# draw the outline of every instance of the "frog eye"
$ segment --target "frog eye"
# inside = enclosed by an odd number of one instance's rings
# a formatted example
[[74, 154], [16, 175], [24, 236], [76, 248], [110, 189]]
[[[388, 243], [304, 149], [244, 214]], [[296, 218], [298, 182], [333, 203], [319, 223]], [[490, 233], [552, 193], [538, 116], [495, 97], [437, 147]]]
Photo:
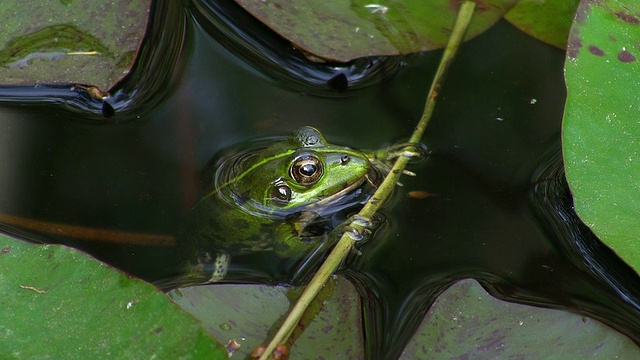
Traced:
[[272, 191], [272, 197], [274, 201], [275, 204], [281, 206], [287, 205], [291, 198], [291, 191], [289, 187], [285, 185], [279, 185], [275, 187], [274, 187]]
[[302, 185], [309, 185], [313, 184], [319, 180], [323, 173], [323, 169], [320, 160], [312, 156], [302, 156], [294, 161], [290, 169], [290, 176], [297, 182]]

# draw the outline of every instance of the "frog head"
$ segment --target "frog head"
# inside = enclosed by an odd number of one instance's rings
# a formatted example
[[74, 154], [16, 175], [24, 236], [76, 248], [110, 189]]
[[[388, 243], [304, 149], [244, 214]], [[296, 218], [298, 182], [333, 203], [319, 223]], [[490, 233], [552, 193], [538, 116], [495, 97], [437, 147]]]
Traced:
[[263, 149], [250, 159], [243, 161], [245, 165], [235, 172], [234, 177], [222, 184], [218, 191], [231, 193], [234, 202], [249, 211], [262, 214], [283, 215], [301, 211], [313, 211], [319, 213], [339, 201], [341, 197], [358, 187], [363, 183], [371, 167], [368, 157], [362, 152], [346, 147], [330, 144], [318, 130], [312, 127], [302, 127], [292, 132], [286, 141], [281, 141]]
[[216, 164], [213, 182], [204, 197], [197, 203], [188, 216], [182, 236], [183, 256], [186, 262], [187, 282], [197, 283], [214, 282], [224, 278], [230, 257], [260, 254], [285, 259], [287, 263], [306, 258], [314, 249], [329, 243], [324, 241], [334, 228], [333, 217], [345, 209], [361, 204], [369, 198], [373, 187], [363, 185], [373, 177], [376, 169], [370, 162], [366, 153], [350, 148], [329, 143], [317, 129], [310, 127], [303, 127], [294, 131], [286, 138], [260, 140], [239, 144], [225, 152]]

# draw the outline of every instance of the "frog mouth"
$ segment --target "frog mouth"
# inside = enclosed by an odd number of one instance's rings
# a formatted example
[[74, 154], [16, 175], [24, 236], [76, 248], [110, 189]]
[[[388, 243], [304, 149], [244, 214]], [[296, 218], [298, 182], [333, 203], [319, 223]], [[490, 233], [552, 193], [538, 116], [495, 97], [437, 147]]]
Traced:
[[334, 214], [354, 206], [363, 204], [369, 200], [384, 178], [385, 174], [385, 169], [377, 166], [371, 166], [369, 170], [366, 174], [349, 185], [345, 185], [343, 189], [336, 193], [319, 200], [302, 208], [296, 210], [298, 226], [302, 232], [309, 225], [330, 214]]
[[338, 211], [358, 204], [362, 204], [368, 200], [384, 178], [384, 169], [381, 169], [376, 166], [371, 166], [368, 172], [363, 176], [352, 183], [344, 186], [341, 190], [331, 195], [312, 203], [299, 210], [304, 211], [316, 212], [320, 216]]
[[313, 207], [319, 206], [322, 207], [332, 206], [336, 203], [338, 203], [345, 198], [345, 196], [351, 193], [356, 189], [360, 187], [364, 182], [366, 178], [366, 175], [354, 181], [352, 184], [346, 186], [341, 190], [337, 192], [318, 201], [311, 205]]
[[385, 164], [381, 162], [374, 162], [367, 173], [364, 177], [366, 180], [372, 187], [375, 191], [383, 181], [386, 175], [386, 174], [390, 172], [390, 168]]

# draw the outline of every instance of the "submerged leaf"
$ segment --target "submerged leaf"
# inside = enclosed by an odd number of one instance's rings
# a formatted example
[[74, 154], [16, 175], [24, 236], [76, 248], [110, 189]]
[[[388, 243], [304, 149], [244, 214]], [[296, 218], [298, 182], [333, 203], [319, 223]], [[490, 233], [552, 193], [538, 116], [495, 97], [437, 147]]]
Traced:
[[102, 44], [100, 40], [89, 34], [85, 34], [78, 30], [75, 26], [66, 24], [48, 26], [32, 33], [11, 40], [0, 52], [0, 66], [6, 66], [12, 68], [18, 67], [20, 68], [28, 66], [33, 60], [40, 58], [51, 58], [57, 56], [62, 57], [68, 55], [77, 55], [80, 53], [90, 54], [100, 56], [111, 56], [108, 49]]
[[521, 0], [518, 4], [505, 15], [505, 19], [521, 30], [535, 38], [562, 49], [566, 48], [570, 28], [579, 0], [555, 0], [551, 1], [537, 0]]
[[603, 1], [583, 1], [578, 10], [570, 38], [565, 68], [567, 88], [567, 98], [563, 128], [563, 148], [567, 179], [574, 197], [576, 210], [581, 219], [592, 229], [597, 236], [638, 272], [640, 272], [640, 239], [640, 180], [640, 118], [640, 84], [638, 80], [640, 73], [640, 46], [640, 3], [634, 0], [622, 1], [607, 0]]
[[[406, 54], [440, 48], [444, 47], [448, 40], [458, 12], [459, 2], [448, 0], [390, 0], [382, 2], [333, 0], [321, 2], [289, 1], [258, 1], [236, 0], [245, 9], [280, 35], [292, 42], [294, 46], [317, 57], [332, 61], [344, 62], [361, 57], [369, 56]], [[475, 37], [490, 27], [518, 1], [516, 0], [477, 0], [477, 9], [466, 36], [467, 39]]]
[[182, 312], [163, 294], [150, 284], [131, 278], [80, 252], [61, 245], [33, 245], [0, 234], [0, 307], [4, 310], [0, 319], [0, 358], [47, 358], [62, 359], [85, 358], [116, 358], [123, 359], [146, 358], [195, 358], [222, 359], [227, 357], [226, 349], [207, 334], [196, 320]]

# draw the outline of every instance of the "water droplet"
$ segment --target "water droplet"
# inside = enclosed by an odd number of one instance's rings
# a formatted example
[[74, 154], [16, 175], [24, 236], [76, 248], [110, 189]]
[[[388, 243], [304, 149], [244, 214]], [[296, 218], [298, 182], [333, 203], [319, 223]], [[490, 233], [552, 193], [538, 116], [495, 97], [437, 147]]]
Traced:
[[344, 229], [344, 233], [348, 236], [353, 240], [357, 242], [361, 241], [364, 237], [356, 228], [348, 226], [347, 225]]
[[373, 225], [371, 219], [365, 217], [358, 214], [356, 214], [351, 218], [351, 222], [365, 228], [371, 227]]

